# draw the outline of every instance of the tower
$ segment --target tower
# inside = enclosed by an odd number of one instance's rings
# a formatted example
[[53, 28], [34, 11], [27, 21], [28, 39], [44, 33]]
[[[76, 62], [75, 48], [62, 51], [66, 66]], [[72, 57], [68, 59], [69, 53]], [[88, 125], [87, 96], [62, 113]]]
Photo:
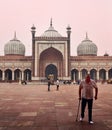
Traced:
[[71, 27], [68, 25], [67, 29], [66, 27], [67, 31], [67, 40], [68, 52], [68, 71], [69, 69], [68, 74], [70, 77], [70, 55], [71, 51], [70, 48], [70, 44], [71, 32]]
[[35, 57], [35, 36], [36, 30], [35, 32], [36, 28], [34, 25], [31, 27], [32, 39], [32, 76], [34, 76], [34, 71], [35, 63], [34, 65]]

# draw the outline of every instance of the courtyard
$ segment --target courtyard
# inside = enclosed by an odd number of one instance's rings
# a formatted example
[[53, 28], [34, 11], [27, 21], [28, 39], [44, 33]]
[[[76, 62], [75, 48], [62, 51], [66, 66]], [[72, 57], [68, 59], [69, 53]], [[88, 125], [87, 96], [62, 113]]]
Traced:
[[65, 85], [61, 84], [58, 92], [56, 89], [56, 85], [52, 85], [50, 91], [48, 91], [47, 84], [28, 83], [27, 85], [22, 85], [18, 83], [0, 83], [0, 130], [101, 130], [112, 130], [112, 85], [110, 84], [102, 84], [98, 83], [99, 94], [98, 95], [98, 100], [94, 100], [93, 107], [93, 118], [94, 124], [92, 125], [88, 124], [87, 120], [88, 114], [87, 107], [85, 113], [85, 118], [83, 122], [76, 121], [76, 118], [79, 100], [78, 99], [78, 85]]

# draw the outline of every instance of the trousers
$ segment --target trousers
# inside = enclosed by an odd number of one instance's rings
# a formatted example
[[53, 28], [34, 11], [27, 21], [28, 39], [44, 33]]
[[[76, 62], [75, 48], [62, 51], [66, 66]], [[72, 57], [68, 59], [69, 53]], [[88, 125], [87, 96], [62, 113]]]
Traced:
[[82, 98], [81, 107], [81, 117], [84, 118], [85, 108], [86, 108], [86, 104], [88, 104], [88, 121], [92, 121], [92, 109], [93, 103], [93, 99], [88, 99]]

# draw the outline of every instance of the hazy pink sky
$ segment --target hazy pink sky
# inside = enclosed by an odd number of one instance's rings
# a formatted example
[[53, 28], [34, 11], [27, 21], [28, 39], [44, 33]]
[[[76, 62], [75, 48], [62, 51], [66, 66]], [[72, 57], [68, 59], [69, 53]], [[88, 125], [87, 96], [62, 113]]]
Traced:
[[98, 49], [98, 55], [102, 55], [106, 52], [110, 55], [112, 55], [112, 0], [0, 0], [0, 44], [1, 46], [0, 51], [0, 55], [4, 55], [4, 46], [9, 40], [13, 39], [15, 30], [17, 34], [17, 38], [25, 45], [26, 49], [26, 55], [31, 55], [31, 26], [34, 24], [37, 29], [36, 30], [36, 36], [37, 36], [41, 35], [44, 31], [48, 29], [50, 22], [51, 16], [53, 20], [53, 25], [56, 30], [63, 36], [66, 36], [66, 28], [69, 24], [70, 25], [72, 29], [71, 40], [71, 51], [72, 55], [77, 55], [77, 47], [81, 41], [85, 39], [85, 35], [87, 31], [88, 32], [88, 36], [90, 40], [91, 40], [97, 45]]

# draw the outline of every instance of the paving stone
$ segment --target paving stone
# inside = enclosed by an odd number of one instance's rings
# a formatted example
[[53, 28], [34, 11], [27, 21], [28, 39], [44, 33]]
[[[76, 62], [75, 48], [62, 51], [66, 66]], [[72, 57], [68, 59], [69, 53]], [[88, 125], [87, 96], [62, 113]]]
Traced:
[[37, 112], [21, 112], [19, 116], [37, 116]]

